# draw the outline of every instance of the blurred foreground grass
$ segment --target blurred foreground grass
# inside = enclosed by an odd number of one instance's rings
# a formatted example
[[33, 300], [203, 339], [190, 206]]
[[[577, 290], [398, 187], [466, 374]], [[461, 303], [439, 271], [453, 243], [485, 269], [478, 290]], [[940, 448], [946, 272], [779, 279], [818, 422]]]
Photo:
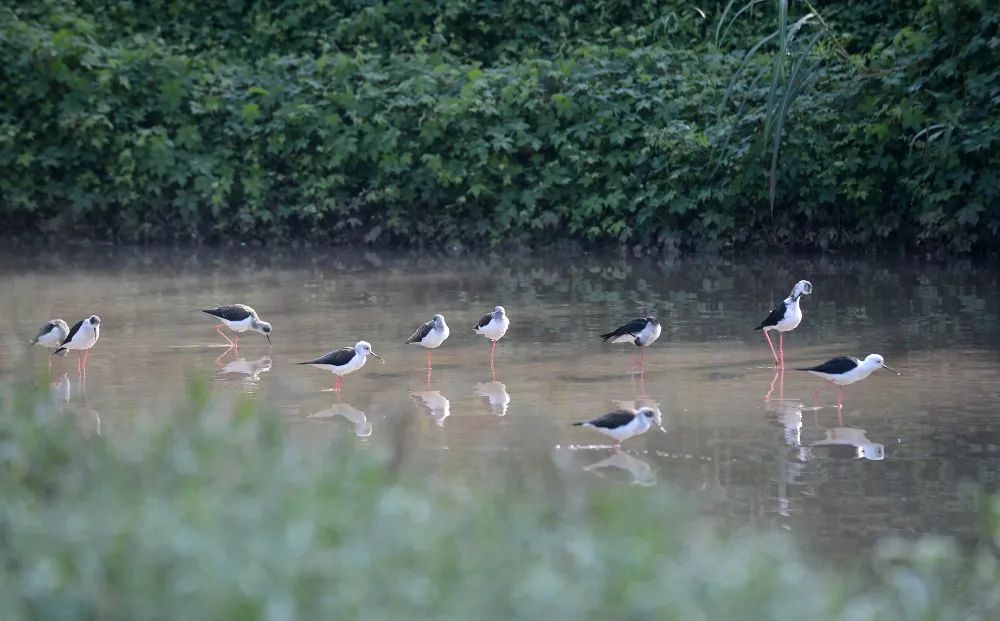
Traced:
[[[306, 455], [286, 438], [279, 417], [252, 404], [220, 402], [201, 384], [194, 384], [169, 413], [137, 420], [133, 429], [107, 437], [81, 433], [80, 421], [47, 401], [46, 395], [0, 387], [0, 607], [4, 619], [270, 619], [582, 619], [995, 619], [1000, 608], [1000, 567], [992, 549], [969, 552], [942, 538], [884, 542], [850, 574], [808, 563], [789, 536], [725, 531], [690, 513], [683, 499], [660, 488], [586, 487], [572, 474], [553, 468], [525, 477], [443, 484], [406, 471], [405, 460], [335, 446], [321, 455]], [[1000, 536], [1000, 503], [994, 502], [983, 522]]]

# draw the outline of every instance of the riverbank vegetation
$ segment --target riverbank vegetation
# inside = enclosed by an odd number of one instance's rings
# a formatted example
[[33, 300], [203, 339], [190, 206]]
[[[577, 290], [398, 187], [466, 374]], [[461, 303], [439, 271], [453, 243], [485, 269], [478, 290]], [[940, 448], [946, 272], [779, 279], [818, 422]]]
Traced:
[[1000, 11], [985, 1], [882, 0], [816, 6], [805, 0], [571, 2], [544, 0], [517, 2], [248, 2], [39, 0], [0, 7], [0, 214], [9, 232], [122, 240], [301, 240], [466, 247], [561, 240], [674, 248], [738, 247], [833, 248], [911, 247], [964, 253], [991, 248], [1000, 240]]
[[691, 512], [683, 498], [669, 489], [583, 484], [577, 473], [553, 467], [506, 473], [488, 481], [450, 477], [449, 482], [408, 473], [404, 433], [382, 454], [349, 446], [307, 447], [288, 439], [278, 415], [246, 401], [228, 402], [197, 383], [166, 410], [107, 425], [84, 403], [53, 405], [45, 394], [3, 386], [0, 395], [0, 606], [9, 620], [45, 618], [164, 619], [428, 618], [441, 619], [633, 618], [902, 619], [992, 619], [1000, 605], [1000, 565], [989, 547], [1000, 539], [1000, 502], [985, 501], [983, 548], [964, 549], [945, 537], [883, 542], [849, 572], [808, 560], [789, 535], [723, 528]]

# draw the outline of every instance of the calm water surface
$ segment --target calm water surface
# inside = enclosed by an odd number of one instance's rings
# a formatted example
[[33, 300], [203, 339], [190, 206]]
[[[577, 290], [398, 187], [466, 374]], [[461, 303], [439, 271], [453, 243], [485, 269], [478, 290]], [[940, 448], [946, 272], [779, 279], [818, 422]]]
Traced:
[[[997, 265], [962, 261], [947, 264], [912, 261], [768, 258], [664, 260], [595, 256], [436, 258], [312, 250], [152, 251], [95, 249], [45, 256], [27, 252], [0, 254], [0, 312], [8, 329], [0, 338], [0, 379], [30, 381], [24, 369], [46, 374], [46, 355], [23, 347], [44, 320], [61, 316], [71, 323], [94, 312], [102, 317], [102, 338], [91, 354], [86, 385], [78, 381], [73, 360], [56, 360], [50, 378], [54, 398], [69, 401], [84, 427], [114, 438], [140, 414], [160, 412], [192, 374], [204, 376], [223, 394], [248, 394], [281, 411], [291, 436], [307, 450], [327, 450], [347, 437], [362, 451], [405, 437], [409, 465], [437, 478], [509, 470], [520, 473], [552, 460], [578, 470], [595, 485], [642, 485], [652, 493], [673, 486], [691, 494], [704, 512], [741, 525], [794, 531], [820, 554], [843, 559], [885, 535], [948, 534], [974, 542], [982, 492], [998, 492], [1000, 467], [1000, 300]], [[846, 390], [843, 412], [838, 416], [832, 391], [813, 397], [820, 380], [792, 369], [844, 354], [861, 355], [880, 352], [902, 377], [883, 371]], [[785, 341], [788, 372], [776, 375], [765, 340], [752, 329], [801, 277], [813, 281], [814, 295], [803, 298], [804, 322]], [[603, 437], [568, 423], [637, 404], [659, 406], [664, 424], [612, 451]], [[201, 308], [233, 302], [248, 302], [275, 326], [270, 354], [261, 335], [245, 333], [238, 351], [227, 351]], [[332, 374], [292, 364], [364, 338], [384, 358], [347, 377], [340, 397], [330, 392]], [[664, 334], [648, 352], [644, 375], [629, 375], [631, 346], [602, 344], [598, 335], [647, 312], [659, 316]], [[433, 354], [434, 368], [428, 381], [423, 348], [403, 344], [414, 328], [437, 312], [445, 314], [453, 336]], [[489, 344], [469, 328], [497, 303], [506, 306], [512, 327], [497, 349], [495, 380], [488, 365]]]

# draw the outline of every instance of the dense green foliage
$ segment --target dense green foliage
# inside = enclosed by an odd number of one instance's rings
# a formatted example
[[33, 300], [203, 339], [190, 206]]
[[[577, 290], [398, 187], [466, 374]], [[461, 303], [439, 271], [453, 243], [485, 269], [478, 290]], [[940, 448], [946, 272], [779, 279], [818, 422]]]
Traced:
[[[946, 538], [884, 542], [851, 579], [805, 560], [787, 535], [727, 532], [686, 511], [682, 499], [661, 488], [582, 486], [575, 473], [534, 469], [528, 477], [440, 485], [432, 478], [407, 475], [404, 440], [396, 444], [400, 454], [385, 460], [346, 445], [312, 454], [286, 438], [278, 416], [245, 403], [229, 404], [215, 400], [199, 385], [172, 409], [96, 436], [93, 412], [79, 405], [53, 407], [40, 395], [4, 389], [0, 404], [0, 602], [5, 619], [402, 619], [582, 619], [637, 618], [660, 619], [993, 619], [1000, 604], [1000, 562], [989, 551], [963, 551]], [[1000, 536], [1000, 502], [987, 509]]]
[[891, 244], [970, 251], [1000, 242], [1000, 12], [986, 0], [862, 2], [820, 7], [821, 14], [808, 17], [813, 5], [798, 1], [703, 2], [531, 0], [517, 3], [434, 0], [249, 2], [42, 0], [0, 8], [0, 217], [12, 231], [61, 232], [71, 225], [101, 239], [259, 238], [414, 243], [580, 240], [650, 245], [836, 247]]

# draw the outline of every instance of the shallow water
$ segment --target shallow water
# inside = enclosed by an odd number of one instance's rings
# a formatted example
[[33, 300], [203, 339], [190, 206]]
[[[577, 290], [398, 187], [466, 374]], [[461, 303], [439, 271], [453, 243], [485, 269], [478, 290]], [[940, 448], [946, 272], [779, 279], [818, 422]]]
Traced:
[[[664, 261], [606, 256], [435, 258], [317, 250], [147, 251], [98, 248], [57, 253], [18, 252], [0, 256], [0, 312], [8, 329], [0, 338], [0, 380], [28, 381], [25, 368], [46, 375], [46, 353], [23, 347], [44, 320], [61, 316], [71, 323], [94, 312], [102, 317], [101, 339], [91, 354], [86, 383], [77, 380], [74, 360], [55, 359], [50, 376], [54, 398], [70, 402], [83, 428], [112, 437], [131, 419], [160, 408], [183, 388], [189, 374], [204, 376], [223, 394], [247, 393], [279, 410], [297, 443], [321, 451], [350, 436], [360, 451], [403, 437], [409, 466], [445, 480], [452, 473], [523, 471], [553, 460], [581, 471], [592, 484], [680, 488], [693, 495], [702, 511], [738, 524], [795, 531], [821, 555], [846, 558], [885, 535], [948, 534], [974, 542], [982, 492], [997, 492], [1000, 469], [1000, 297], [996, 264], [872, 260], [759, 258]], [[861, 355], [880, 352], [901, 376], [882, 371], [847, 390], [839, 416], [832, 391], [813, 397], [820, 380], [792, 369], [844, 354]], [[772, 370], [767, 343], [753, 328], [801, 277], [813, 281], [814, 295], [803, 298], [804, 321], [785, 341], [787, 373]], [[568, 424], [636, 403], [658, 405], [663, 423], [614, 452], [604, 437]], [[227, 351], [202, 308], [239, 301], [249, 303], [274, 325], [272, 351], [259, 334], [243, 334], [238, 351]], [[342, 395], [330, 393], [332, 374], [291, 364], [365, 338], [387, 362], [371, 359], [364, 369], [346, 378]], [[644, 374], [629, 374], [632, 346], [602, 344], [598, 335], [647, 312], [659, 316], [664, 334], [647, 353]], [[453, 335], [434, 355], [428, 386], [423, 348], [403, 344], [415, 327], [439, 311], [446, 316]], [[495, 381], [490, 371], [488, 342], [470, 331], [471, 324], [498, 303], [506, 306], [512, 327], [497, 348]]]

